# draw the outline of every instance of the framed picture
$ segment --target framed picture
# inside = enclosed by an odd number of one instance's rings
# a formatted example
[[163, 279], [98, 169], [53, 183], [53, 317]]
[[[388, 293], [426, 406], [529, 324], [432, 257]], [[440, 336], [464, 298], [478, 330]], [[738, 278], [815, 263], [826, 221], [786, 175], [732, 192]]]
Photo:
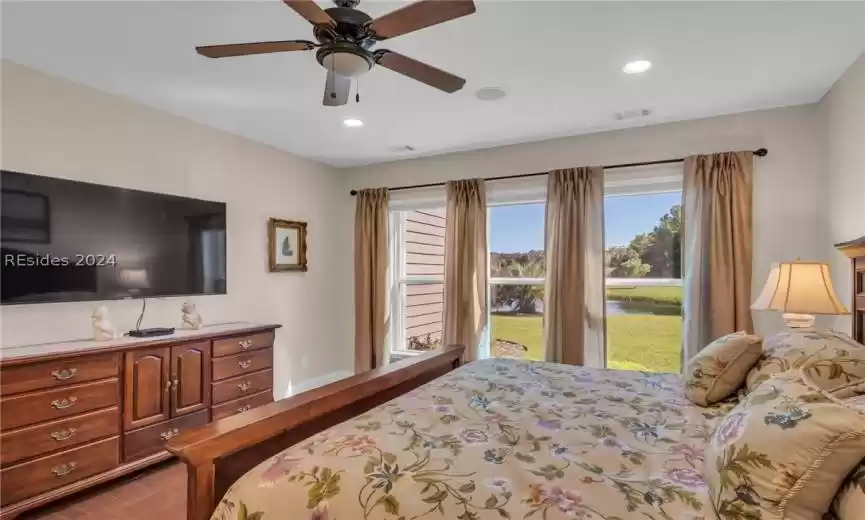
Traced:
[[269, 268], [270, 272], [291, 271], [307, 271], [306, 241], [307, 223], [270, 218], [268, 225], [268, 246]]

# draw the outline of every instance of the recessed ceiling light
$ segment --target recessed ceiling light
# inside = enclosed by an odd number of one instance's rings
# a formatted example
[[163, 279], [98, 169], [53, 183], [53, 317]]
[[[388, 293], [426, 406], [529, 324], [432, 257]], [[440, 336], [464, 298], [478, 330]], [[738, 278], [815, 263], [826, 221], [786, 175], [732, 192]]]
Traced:
[[344, 126], [351, 128], [360, 127], [362, 127], [364, 124], [361, 120], [357, 119], [345, 119], [343, 122]]
[[501, 99], [506, 96], [506, 92], [502, 89], [494, 87], [486, 87], [480, 89], [476, 91], [475, 95], [478, 100], [485, 101], [496, 101]]
[[624, 73], [631, 74], [635, 74], [642, 73], [650, 69], [652, 65], [651, 62], [644, 60], [638, 60], [627, 63], [622, 69]]

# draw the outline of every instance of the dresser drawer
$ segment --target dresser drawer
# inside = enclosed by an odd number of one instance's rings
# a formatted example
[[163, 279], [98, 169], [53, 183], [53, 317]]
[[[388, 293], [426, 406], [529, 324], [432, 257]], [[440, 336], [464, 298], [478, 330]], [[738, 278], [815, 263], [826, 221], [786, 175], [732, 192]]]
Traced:
[[0, 398], [0, 430], [5, 431], [19, 427], [78, 414], [100, 408], [118, 405], [120, 397], [118, 379], [112, 379], [39, 391]]
[[3, 433], [0, 437], [0, 464], [5, 466], [11, 463], [75, 446], [101, 438], [119, 434], [120, 413], [118, 407], [106, 409], [62, 419]]
[[0, 503], [4, 506], [20, 501], [31, 496], [57, 488], [110, 469], [119, 464], [119, 437], [113, 437], [8, 468], [0, 470]]
[[73, 359], [46, 362], [3, 368], [0, 374], [0, 391], [4, 396], [18, 393], [51, 388], [112, 377], [117, 377], [119, 370], [119, 354], [114, 354], [86, 356]]
[[240, 413], [269, 403], [273, 401], [273, 397], [271, 389], [256, 394], [223, 403], [212, 408], [212, 420], [214, 421]]
[[212, 401], [214, 405], [249, 395], [255, 394], [272, 387], [273, 374], [271, 369], [243, 375], [233, 378], [221, 381], [212, 385]]
[[208, 410], [203, 410], [174, 419], [126, 433], [124, 437], [124, 462], [128, 462], [162, 451], [166, 441], [185, 430], [207, 424], [208, 420]]
[[236, 354], [247, 351], [265, 348], [273, 345], [274, 336], [274, 332], [259, 333], [217, 340], [213, 341], [212, 352], [212, 357], [219, 357]]
[[272, 366], [272, 348], [269, 348], [220, 358], [212, 360], [212, 380], [217, 381], [228, 378], [261, 370]]

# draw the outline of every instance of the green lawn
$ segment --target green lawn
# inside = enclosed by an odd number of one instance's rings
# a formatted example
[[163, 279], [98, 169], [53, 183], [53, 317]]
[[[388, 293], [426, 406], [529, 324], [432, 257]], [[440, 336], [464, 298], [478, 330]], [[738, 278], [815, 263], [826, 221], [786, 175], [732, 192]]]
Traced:
[[[668, 372], [680, 372], [681, 317], [676, 315], [623, 314], [607, 316], [607, 335], [608, 367], [617, 369]], [[528, 346], [527, 358], [542, 359], [542, 318], [538, 316], [515, 316], [498, 314], [492, 316], [491, 338], [505, 339]], [[608, 299], [618, 299], [610, 293], [617, 292], [616, 296], [627, 293], [636, 297], [632, 301], [663, 303], [668, 305], [681, 302], [681, 289], [677, 287], [649, 287], [634, 289], [608, 289]]]

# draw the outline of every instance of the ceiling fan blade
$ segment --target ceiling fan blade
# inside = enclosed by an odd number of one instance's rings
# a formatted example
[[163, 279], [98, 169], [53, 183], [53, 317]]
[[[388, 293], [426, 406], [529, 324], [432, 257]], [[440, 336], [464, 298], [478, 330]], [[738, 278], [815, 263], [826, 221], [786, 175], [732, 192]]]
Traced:
[[309, 50], [315, 47], [313, 43], [305, 40], [290, 40], [287, 41], [258, 42], [220, 45], [202, 46], [196, 47], [196, 51], [201, 55], [206, 57], [213, 58], [231, 57], [280, 52]]
[[392, 51], [381, 50], [376, 52], [377, 63], [384, 67], [448, 93], [452, 93], [461, 89], [465, 83], [465, 79]]
[[328, 106], [339, 106], [347, 104], [350, 93], [351, 83], [351, 78], [337, 74], [329, 70], [327, 74], [326, 86], [323, 98], [323, 105]]
[[335, 25], [334, 20], [312, 0], [283, 0], [283, 2], [311, 23], [319, 25]]
[[474, 13], [476, 9], [473, 0], [420, 0], [385, 15], [370, 22], [369, 27], [379, 41], [391, 38]]

